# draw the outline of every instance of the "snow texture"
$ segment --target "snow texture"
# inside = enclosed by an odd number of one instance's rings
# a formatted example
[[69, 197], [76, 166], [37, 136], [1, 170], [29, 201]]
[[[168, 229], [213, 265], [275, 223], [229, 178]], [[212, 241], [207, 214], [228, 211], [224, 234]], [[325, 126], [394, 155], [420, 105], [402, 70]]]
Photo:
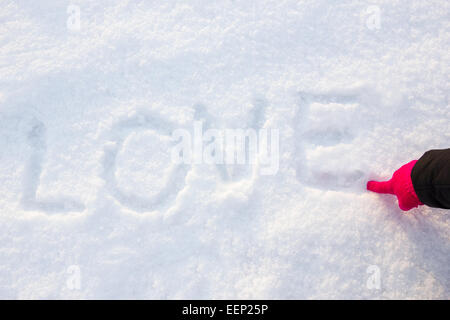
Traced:
[[[1, 0], [0, 13], [0, 298], [35, 299], [82, 299], [105, 298], [186, 299], [250, 298], [255, 299], [394, 299], [450, 299], [450, 219], [448, 211], [423, 207], [403, 214], [392, 196], [366, 192], [366, 180], [389, 178], [394, 170], [432, 148], [449, 148], [450, 1], [424, 1], [238, 0], [144, 1], [65, 1]], [[171, 133], [178, 128], [191, 128], [195, 120], [210, 128], [278, 128], [280, 136], [280, 166], [276, 175], [257, 175], [249, 165], [175, 165], [170, 161]]]

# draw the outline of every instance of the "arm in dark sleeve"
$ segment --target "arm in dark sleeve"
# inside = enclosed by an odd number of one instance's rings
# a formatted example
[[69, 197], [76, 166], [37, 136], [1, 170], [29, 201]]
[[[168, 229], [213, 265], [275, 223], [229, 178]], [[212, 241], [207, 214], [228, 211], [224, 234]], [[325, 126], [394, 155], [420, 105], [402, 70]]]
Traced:
[[437, 208], [450, 209], [450, 149], [444, 149], [440, 150], [431, 150], [426, 152], [417, 162], [411, 172], [411, 179], [416, 193], [420, 201], [426, 205]]

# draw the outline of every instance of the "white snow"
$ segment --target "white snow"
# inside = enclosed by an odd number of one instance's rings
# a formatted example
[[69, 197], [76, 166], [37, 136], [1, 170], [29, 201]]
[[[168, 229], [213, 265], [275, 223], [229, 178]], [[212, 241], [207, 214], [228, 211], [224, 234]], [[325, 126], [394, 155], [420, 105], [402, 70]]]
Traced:
[[[235, 0], [149, 1], [62, 1], [2, 0], [0, 12], [0, 298], [37, 299], [119, 298], [182, 299], [250, 298], [255, 299], [347, 298], [380, 299], [450, 299], [450, 223], [448, 211], [422, 207], [405, 214], [398, 209], [395, 198], [366, 192], [364, 183], [370, 178], [388, 179], [394, 170], [428, 150], [449, 147], [450, 1], [427, 1]], [[207, 128], [270, 128], [280, 130], [280, 165], [276, 175], [258, 175], [249, 165], [175, 165], [170, 161], [171, 133], [178, 128], [190, 128], [201, 119]]]

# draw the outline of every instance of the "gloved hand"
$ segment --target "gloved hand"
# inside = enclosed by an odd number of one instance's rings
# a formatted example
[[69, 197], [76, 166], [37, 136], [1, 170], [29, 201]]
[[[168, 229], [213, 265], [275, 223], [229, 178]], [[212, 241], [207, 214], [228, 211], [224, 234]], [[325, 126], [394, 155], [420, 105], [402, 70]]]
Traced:
[[424, 204], [418, 199], [418, 198], [414, 189], [411, 178], [411, 171], [417, 161], [418, 160], [414, 160], [404, 165], [395, 171], [391, 179], [383, 182], [371, 181], [367, 182], [367, 189], [374, 192], [379, 193], [387, 193], [392, 194], [397, 196], [399, 206], [401, 210], [406, 211], [410, 210]]

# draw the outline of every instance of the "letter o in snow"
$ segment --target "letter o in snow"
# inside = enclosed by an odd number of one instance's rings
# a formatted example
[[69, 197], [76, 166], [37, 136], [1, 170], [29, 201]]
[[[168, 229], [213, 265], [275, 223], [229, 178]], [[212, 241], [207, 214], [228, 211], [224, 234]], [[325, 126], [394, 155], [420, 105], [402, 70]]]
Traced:
[[171, 161], [164, 177], [162, 177], [162, 186], [157, 193], [150, 197], [144, 197], [134, 193], [124, 190], [117, 182], [116, 174], [117, 166], [117, 156], [124, 146], [124, 142], [130, 134], [134, 133], [141, 130], [151, 130], [156, 134], [171, 139], [172, 132], [177, 126], [156, 115], [146, 112], [140, 112], [134, 114], [119, 121], [111, 127], [109, 141], [104, 147], [102, 163], [103, 170], [101, 176], [105, 182], [105, 187], [112, 196], [122, 205], [136, 212], [149, 212], [167, 209], [185, 185], [185, 178], [190, 167], [184, 164]]

